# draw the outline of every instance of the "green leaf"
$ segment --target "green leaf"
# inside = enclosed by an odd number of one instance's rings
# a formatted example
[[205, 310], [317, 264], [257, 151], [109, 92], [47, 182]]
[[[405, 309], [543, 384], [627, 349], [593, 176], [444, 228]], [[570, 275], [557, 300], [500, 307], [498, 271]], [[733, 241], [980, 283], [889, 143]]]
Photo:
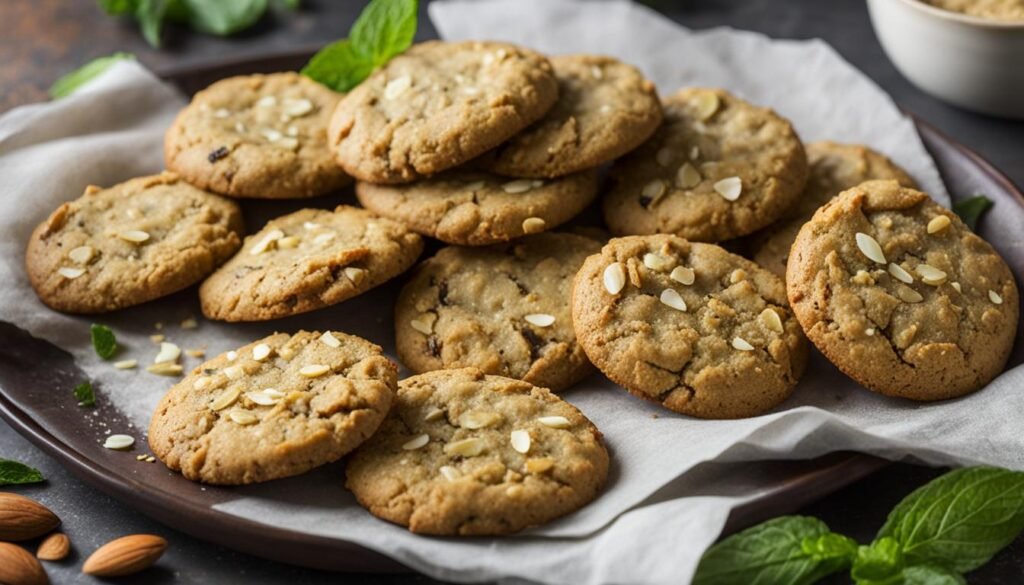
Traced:
[[73, 391], [74, 396], [78, 401], [78, 405], [82, 407], [90, 407], [95, 406], [96, 400], [91, 383], [87, 382], [83, 382], [74, 388]]
[[192, 27], [201, 31], [220, 36], [227, 36], [250, 27], [263, 16], [268, 6], [268, 0], [182, 0], [189, 11], [189, 21]]
[[812, 517], [784, 516], [758, 525], [726, 538], [706, 551], [694, 576], [693, 585], [732, 585], [740, 583], [754, 585], [772, 585], [776, 584], [797, 585], [811, 584], [826, 576], [849, 566], [857, 550], [856, 542], [830, 531], [824, 523]]
[[860, 546], [857, 551], [856, 558], [853, 563], [851, 575], [858, 585], [868, 585], [897, 584], [902, 583], [902, 572], [905, 565], [904, 556], [900, 543], [890, 537], [885, 537], [877, 540], [869, 546]]
[[117, 347], [116, 337], [112, 330], [106, 326], [98, 324], [92, 324], [90, 328], [92, 342], [94, 349], [99, 356], [104, 359], [109, 359], [116, 353]]
[[960, 574], [941, 567], [926, 565], [919, 565], [905, 568], [902, 574], [903, 580], [903, 585], [966, 585], [966, 581]]
[[155, 48], [161, 47], [161, 34], [163, 21], [166, 15], [168, 7], [168, 0], [138, 0], [138, 5], [135, 11], [135, 15], [140, 24], [143, 35], [149, 44]]
[[44, 478], [39, 470], [16, 461], [4, 459], [0, 459], [0, 486], [6, 485], [27, 484], [43, 482]]
[[49, 90], [50, 95], [55, 99], [65, 97], [71, 94], [81, 86], [92, 79], [100, 75], [116, 62], [136, 59], [132, 54], [119, 52], [105, 57], [100, 57], [73, 71], [63, 76], [52, 85]]
[[963, 574], [983, 565], [996, 553], [1013, 541], [1024, 528], [1024, 473], [988, 467], [976, 467], [955, 470], [932, 481], [913, 492], [895, 507], [879, 533], [879, 538], [891, 537], [900, 543], [908, 565], [937, 565]]
[[98, 0], [98, 3], [105, 12], [110, 15], [114, 15], [133, 14], [137, 7], [138, 0]]
[[972, 230], [976, 230], [977, 224], [982, 214], [992, 206], [993, 202], [985, 196], [980, 194], [973, 197], [957, 202], [953, 206], [953, 210]]
[[338, 92], [347, 92], [363, 81], [374, 69], [374, 65], [355, 54], [349, 41], [345, 39], [330, 44], [319, 51], [301, 71], [302, 74]]
[[300, 10], [301, 6], [301, 0], [274, 0], [273, 5], [278, 8], [282, 8], [294, 11]]
[[351, 29], [349, 37], [355, 51], [369, 61], [376, 67], [384, 64], [394, 56], [406, 50], [412, 43], [417, 27], [417, 0], [372, 0], [363, 10]]

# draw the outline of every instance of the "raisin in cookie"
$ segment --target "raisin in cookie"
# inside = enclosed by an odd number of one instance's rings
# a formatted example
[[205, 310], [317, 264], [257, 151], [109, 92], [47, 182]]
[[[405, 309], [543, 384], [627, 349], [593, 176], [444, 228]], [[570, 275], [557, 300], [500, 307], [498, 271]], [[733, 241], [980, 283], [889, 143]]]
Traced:
[[586, 258], [600, 249], [600, 243], [582, 236], [562, 233], [551, 233], [527, 237], [516, 242], [484, 248], [447, 247], [423, 263], [401, 293], [395, 311], [397, 352], [402, 362], [417, 373], [445, 368], [476, 367], [487, 373], [512, 377], [557, 391], [575, 383], [591, 371], [591, 366], [575, 338], [569, 306], [573, 277]]
[[807, 362], [807, 343], [786, 302], [785, 288], [780, 279], [752, 262], [709, 244], [691, 243], [669, 234], [612, 239], [597, 255], [589, 257], [575, 279], [572, 306], [576, 335], [590, 359], [605, 375], [637, 396], [656, 401], [676, 412], [704, 418], [736, 418], [756, 415], [777, 405], [790, 395]]
[[871, 181], [843, 192], [821, 209], [803, 226], [792, 248], [786, 276], [789, 299], [804, 331], [818, 349], [845, 373], [867, 388], [887, 395], [920, 400], [937, 400], [960, 396], [981, 388], [1002, 371], [1012, 346], [1018, 325], [1018, 290], [1008, 266], [989, 244], [969, 230], [956, 215], [935, 203], [923, 192], [900, 186], [896, 181]]
[[304, 209], [270, 221], [261, 231], [247, 238], [241, 250], [203, 283], [199, 290], [202, 310], [207, 318], [228, 321], [254, 321], [274, 319], [330, 306], [360, 294], [402, 273], [412, 265], [421, 252], [423, 245], [421, 237], [400, 224], [359, 208], [340, 206], [335, 210]]
[[508, 44], [491, 42], [447, 42], [433, 41], [416, 45], [390, 61], [347, 95], [338, 106], [331, 120], [329, 140], [340, 164], [351, 174], [361, 180], [377, 183], [395, 183], [408, 182], [459, 165], [498, 145], [544, 115], [557, 100], [558, 89], [551, 65], [544, 57], [532, 51]]
[[552, 56], [551, 61], [558, 83], [558, 101], [543, 118], [484, 157], [481, 163], [494, 172], [514, 177], [552, 178], [595, 167], [615, 159], [634, 149], [651, 136], [662, 120], [661, 106], [653, 83], [646, 79], [638, 69], [610, 57], [587, 55]]
[[358, 446], [375, 432], [390, 408], [397, 386], [397, 367], [382, 355], [381, 348], [363, 339], [337, 332], [299, 332], [293, 335], [278, 333], [205, 362], [168, 391], [158, 406], [150, 424], [148, 439], [153, 453], [170, 468], [179, 471], [188, 479], [214, 484], [247, 484], [300, 474], [318, 466], [335, 461]]
[[610, 460], [598, 429], [576, 409], [545, 389], [507, 378], [487, 375], [473, 368], [426, 373], [401, 381], [393, 409], [377, 433], [354, 453], [346, 468], [347, 485], [361, 504], [377, 517], [408, 527], [414, 533], [441, 535], [503, 535], [542, 524], [581, 508], [595, 498], [606, 479]]
[[30, 282], [41, 300], [53, 309], [74, 313], [95, 313], [125, 308], [170, 294], [198, 282], [239, 249], [244, 228], [240, 210], [235, 203], [195, 188], [171, 173], [133, 179], [106, 189], [90, 185], [79, 199], [62, 205], [33, 232], [27, 247], [26, 267]]
[[325, 140], [330, 117], [342, 95], [297, 73], [289, 72], [268, 75], [239, 76], [221, 80], [195, 95], [190, 105], [181, 112], [165, 136], [165, 158], [167, 167], [177, 172], [194, 185], [228, 196], [275, 199], [312, 197], [335, 191], [351, 180], [336, 164]]
[[358, 182], [355, 190], [361, 204], [372, 211], [401, 222], [416, 232], [453, 244], [474, 246], [503, 242], [526, 235], [550, 230], [574, 217], [592, 202], [598, 190], [598, 177], [596, 171], [586, 171], [552, 180], [530, 179], [509, 179], [482, 172], [455, 170], [404, 185], [386, 185]]
[[791, 246], [803, 224], [823, 205], [840, 192], [866, 181], [892, 179], [907, 187], [915, 188], [916, 184], [903, 169], [881, 154], [867, 147], [826, 141], [811, 143], [806, 148], [810, 171], [806, 188], [791, 212], [787, 215], [790, 219], [764, 229], [753, 237], [754, 261], [781, 277], [785, 276], [786, 266]]
[[781, 218], [797, 201], [805, 185], [808, 173], [806, 156], [802, 144], [790, 123], [771, 110], [754, 106], [722, 90], [708, 89], [684, 89], [664, 100], [665, 121], [652, 139], [616, 163], [611, 172], [613, 185], [603, 204], [606, 222], [615, 235], [665, 233], [674, 234], [694, 241], [717, 242], [749, 234]]

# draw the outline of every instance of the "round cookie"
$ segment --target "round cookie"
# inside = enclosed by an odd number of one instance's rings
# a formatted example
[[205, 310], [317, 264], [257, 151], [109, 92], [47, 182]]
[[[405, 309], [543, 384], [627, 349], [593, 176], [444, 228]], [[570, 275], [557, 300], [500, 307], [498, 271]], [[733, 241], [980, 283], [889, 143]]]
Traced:
[[586, 55], [569, 55], [550, 58], [558, 84], [558, 101], [543, 118], [483, 157], [482, 165], [495, 173], [515, 177], [552, 178], [599, 166], [621, 156], [634, 149], [650, 137], [662, 120], [661, 106], [654, 84], [645, 78], [637, 68], [609, 57]]
[[337, 108], [330, 122], [329, 142], [344, 170], [361, 180], [376, 183], [400, 183], [431, 175], [465, 162], [503, 142], [544, 115], [557, 100], [558, 88], [550, 63], [538, 53], [509, 44], [490, 42], [448, 42], [432, 41], [415, 45], [404, 53], [392, 59], [347, 95]]
[[62, 205], [34, 230], [29, 240], [26, 255], [26, 267], [29, 279], [39, 298], [53, 309], [73, 313], [96, 313], [129, 307], [170, 294], [198, 282], [238, 250], [244, 229], [242, 216], [236, 203], [195, 188], [167, 172], [158, 175], [136, 178], [106, 189], [89, 185], [79, 199]]
[[576, 335], [591, 361], [609, 378], [635, 395], [658, 402], [672, 411], [703, 418], [737, 418], [758, 415], [788, 398], [807, 363], [807, 342], [787, 305], [784, 285], [779, 278], [747, 260], [714, 245], [692, 243], [672, 235], [626, 236], [611, 240], [599, 253], [588, 258], [575, 278], [572, 304]]
[[205, 362], [168, 391], [159, 404], [151, 420], [148, 437], [151, 450], [168, 468], [179, 471], [188, 479], [213, 484], [234, 485], [247, 484], [296, 475], [336, 460], [352, 450], [375, 432], [389, 411], [397, 386], [397, 367], [382, 355], [381, 348], [361, 338], [337, 332], [298, 332], [293, 335], [280, 332]]
[[573, 277], [586, 258], [600, 249], [600, 243], [583, 236], [564, 233], [532, 235], [516, 242], [484, 248], [447, 247], [422, 263], [402, 291], [395, 307], [396, 346], [399, 359], [413, 371], [423, 372], [448, 368], [476, 367], [489, 374], [508, 376], [557, 391], [572, 385], [593, 370], [576, 340], [569, 307]]
[[755, 235], [752, 247], [756, 250], [753, 257], [754, 261], [781, 277], [785, 277], [786, 266], [791, 246], [803, 224], [812, 217], [816, 210], [840, 192], [870, 180], [892, 179], [907, 187], [915, 188], [916, 184], [903, 169], [881, 154], [865, 146], [822, 141], [808, 144], [806, 149], [810, 172], [807, 185], [798, 202], [788, 216], [790, 220], [769, 227]]
[[199, 289], [202, 312], [207, 318], [228, 321], [256, 321], [273, 319], [301, 313], [332, 305], [358, 295], [402, 273], [414, 263], [423, 248], [422, 238], [398, 223], [359, 208], [340, 205], [336, 210], [305, 209], [271, 220], [261, 231], [247, 238], [241, 250], [203, 283]]
[[348, 184], [350, 179], [336, 164], [326, 142], [329, 119], [342, 95], [294, 72], [265, 75], [237, 76], [219, 81], [194, 96], [192, 101], [178, 116], [165, 135], [165, 162], [168, 168], [177, 172], [194, 185], [228, 196], [275, 199], [312, 197], [332, 192]]
[[439, 535], [503, 535], [542, 524], [581, 508], [595, 498], [608, 477], [609, 457], [599, 431], [578, 410], [545, 389], [505, 377], [485, 375], [473, 368], [425, 373], [401, 381], [394, 406], [378, 432], [352, 455], [346, 466], [347, 486], [362, 505], [377, 517], [408, 527], [414, 533]]
[[552, 229], [577, 215], [593, 201], [598, 189], [598, 177], [595, 171], [586, 171], [553, 180], [509, 179], [482, 172], [455, 170], [404, 185], [386, 185], [358, 182], [356, 188], [357, 197], [363, 206], [381, 215], [401, 222], [416, 232], [436, 238], [450, 244], [475, 246], [503, 242], [526, 235]]
[[799, 198], [807, 179], [808, 172], [805, 151], [790, 123], [769, 109], [754, 106], [722, 90], [693, 88], [682, 90], [664, 100], [665, 121], [651, 140], [615, 163], [611, 170], [612, 188], [603, 201], [604, 217], [611, 231], [617, 235], [663, 233], [674, 234], [694, 241], [717, 242], [749, 234], [783, 217]]
[[938, 400], [960, 396], [981, 388], [1002, 371], [1013, 345], [1018, 323], [1018, 291], [1011, 271], [995, 250], [973, 232], [953, 213], [933, 202], [925, 193], [901, 186], [895, 181], [870, 181], [843, 192], [823, 207], [803, 226], [792, 248], [786, 278], [790, 303], [808, 337], [836, 366], [866, 388], [888, 395], [919, 400]]

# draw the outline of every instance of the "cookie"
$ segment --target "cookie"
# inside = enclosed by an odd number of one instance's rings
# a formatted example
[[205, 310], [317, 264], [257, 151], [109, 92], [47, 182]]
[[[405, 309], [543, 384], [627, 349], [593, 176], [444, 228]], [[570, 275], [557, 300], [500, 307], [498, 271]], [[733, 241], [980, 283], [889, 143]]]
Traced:
[[196, 186], [228, 196], [275, 199], [312, 197], [332, 192], [348, 184], [351, 180], [336, 164], [326, 142], [329, 119], [342, 95], [296, 73], [287, 72], [267, 75], [239, 76], [221, 80], [195, 95], [191, 103], [178, 116], [166, 134], [164, 144], [166, 165]]
[[865, 146], [824, 141], [808, 144], [806, 149], [810, 171], [807, 185], [798, 202], [788, 215], [789, 219], [778, 225], [769, 226], [754, 236], [752, 246], [755, 251], [753, 258], [755, 262], [784, 278], [790, 248], [803, 224], [823, 205], [840, 192], [870, 180], [892, 179], [907, 187], [916, 188], [916, 184], [903, 169], [881, 154]]
[[358, 295], [402, 273], [413, 264], [421, 252], [423, 245], [421, 237], [400, 224], [355, 207], [339, 206], [336, 210], [304, 209], [272, 220], [259, 232], [247, 238], [241, 250], [203, 283], [199, 290], [202, 311], [207, 318], [228, 321], [256, 321], [274, 319], [326, 307]]
[[960, 396], [981, 388], [1002, 371], [1014, 341], [1018, 322], [1018, 291], [1011, 271], [995, 250], [973, 232], [953, 213], [932, 201], [926, 194], [891, 181], [871, 181], [845, 191], [821, 208], [801, 229], [792, 249], [786, 277], [789, 300], [807, 336], [828, 359], [860, 384], [881, 394], [918, 400], [938, 400]]
[[757, 415], [779, 404], [790, 395], [806, 365], [808, 348], [800, 327], [788, 307], [782, 280], [753, 263], [711, 244], [692, 243], [672, 235], [628, 236], [611, 240], [599, 253], [588, 258], [576, 277], [572, 301], [573, 318], [577, 337], [590, 360], [609, 378], [637, 396], [661, 403], [670, 410], [702, 418], [737, 418]]
[[609, 57], [586, 55], [555, 56], [550, 59], [558, 84], [558, 101], [543, 118], [483, 157], [481, 165], [496, 173], [513, 177], [552, 178], [599, 166], [622, 156], [637, 147], [651, 136], [662, 120], [661, 106], [654, 84], [645, 78], [637, 68]]
[[39, 298], [48, 306], [59, 311], [88, 314], [115, 310], [139, 304], [176, 292], [201, 280], [238, 250], [244, 228], [240, 210], [235, 203], [195, 188], [171, 173], [136, 178], [105, 189], [90, 185], [79, 199], [62, 205], [32, 232], [26, 252], [26, 267], [29, 279]]
[[617, 235], [664, 233], [677, 235], [693, 241], [717, 242], [749, 234], [780, 219], [797, 201], [806, 183], [808, 172], [806, 156], [802, 144], [789, 122], [769, 109], [754, 106], [722, 90], [710, 89], [684, 89], [664, 100], [665, 121], [652, 139], [616, 163], [611, 170], [612, 188], [603, 203], [604, 217], [611, 231]]
[[970, 16], [1008, 23], [1015, 23], [1024, 21], [1024, 4], [1019, 0], [922, 0], [926, 3], [944, 10], [961, 13]]
[[299, 332], [295, 334], [277, 333], [203, 363], [166, 393], [151, 419], [148, 438], [151, 451], [172, 470], [180, 471], [187, 479], [213, 484], [234, 485], [247, 484], [296, 475], [334, 461], [357, 447], [375, 432], [387, 414], [397, 388], [397, 367], [382, 355], [381, 348], [361, 338], [337, 332]]
[[557, 100], [558, 88], [551, 65], [541, 54], [509, 44], [490, 42], [432, 42], [418, 44], [391, 60], [347, 95], [337, 107], [330, 124], [329, 140], [339, 162], [347, 172], [361, 180], [377, 183], [401, 183], [432, 175], [465, 162], [500, 144], [544, 115]]
[[590, 373], [592, 369], [575, 336], [569, 306], [573, 277], [586, 258], [600, 249], [600, 243], [585, 237], [562, 232], [527, 237], [516, 242], [483, 248], [447, 247], [422, 263], [401, 293], [395, 309], [396, 346], [400, 360], [414, 372], [423, 372], [447, 368], [475, 367], [487, 373], [519, 379], [557, 391], [566, 388]]
[[486, 173], [467, 170], [455, 170], [404, 185], [386, 185], [358, 182], [355, 193], [363, 206], [381, 215], [401, 222], [416, 232], [453, 244], [474, 246], [496, 243], [552, 229], [577, 215], [593, 201], [598, 189], [598, 177], [596, 171], [586, 171], [553, 180], [527, 179], [509, 179]]
[[425, 373], [401, 381], [393, 409], [377, 433], [352, 455], [346, 466], [347, 485], [362, 506], [379, 518], [408, 527], [414, 533], [439, 535], [503, 535], [542, 524], [581, 508], [596, 497], [608, 475], [609, 457], [597, 428], [576, 409], [545, 389], [505, 377], [485, 375], [473, 368]]

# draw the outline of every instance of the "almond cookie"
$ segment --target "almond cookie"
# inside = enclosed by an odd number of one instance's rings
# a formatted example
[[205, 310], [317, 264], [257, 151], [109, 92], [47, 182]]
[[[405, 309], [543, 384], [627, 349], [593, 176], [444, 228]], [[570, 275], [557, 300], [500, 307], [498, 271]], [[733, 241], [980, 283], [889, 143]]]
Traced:
[[294, 72], [266, 75], [239, 76], [221, 80], [195, 95], [190, 105], [181, 112], [165, 136], [165, 160], [168, 168], [177, 172], [194, 185], [228, 196], [272, 199], [312, 197], [332, 192], [349, 183], [350, 179], [335, 163], [325, 140], [330, 117], [342, 95]]
[[377, 433], [353, 455], [346, 468], [347, 484], [361, 504], [379, 518], [405, 526], [415, 533], [439, 535], [503, 535], [548, 522], [581, 508], [595, 498], [606, 479], [610, 460], [599, 430], [575, 408], [548, 391], [525, 382], [484, 374], [477, 369], [470, 368], [417, 375], [401, 381], [393, 409]]
[[360, 294], [402, 273], [412, 265], [421, 252], [423, 245], [421, 237], [400, 224], [355, 207], [340, 206], [335, 210], [305, 209], [272, 220], [259, 232], [247, 238], [241, 250], [202, 284], [199, 290], [202, 310], [207, 318], [228, 321], [256, 321], [274, 319], [330, 306]]
[[486, 373], [508, 376], [557, 391], [573, 384], [593, 370], [576, 340], [569, 308], [572, 279], [586, 257], [600, 250], [600, 243], [585, 237], [562, 232], [527, 237], [519, 241], [485, 248], [447, 247], [422, 263], [403, 290], [396, 305], [395, 320], [397, 352], [402, 362], [413, 371], [422, 372], [447, 368], [477, 367]]
[[670, 410], [702, 418], [737, 418], [758, 415], [788, 398], [807, 364], [807, 342], [787, 305], [784, 285], [779, 278], [747, 260], [712, 244], [691, 243], [672, 235], [619, 237], [606, 244], [599, 254], [589, 257], [575, 278], [572, 304], [576, 335], [591, 361], [608, 377], [637, 396], [658, 402]]
[[543, 118], [484, 157], [481, 163], [495, 173], [515, 177], [552, 178], [595, 167], [615, 159], [634, 149], [650, 137], [662, 120], [661, 105], [653, 83], [646, 79], [638, 69], [610, 57], [587, 55], [554, 56], [550, 59], [558, 82], [558, 101]]
[[347, 172], [361, 180], [377, 183], [400, 183], [431, 175], [465, 162], [498, 145], [544, 115], [557, 100], [558, 88], [550, 63], [538, 53], [509, 44], [490, 42], [448, 42], [433, 41], [419, 44], [391, 60], [357, 87], [342, 100], [331, 119], [329, 140], [339, 162]]
[[150, 425], [148, 439], [151, 450], [165, 465], [192, 480], [225, 485], [247, 484], [296, 475], [336, 460], [355, 448], [376, 431], [391, 406], [397, 386], [397, 367], [382, 355], [381, 348], [361, 338], [337, 332], [299, 332], [295, 334], [278, 333], [205, 362], [168, 391], [156, 409]]
[[883, 394], [917, 400], [939, 400], [963, 395], [981, 388], [1002, 371], [1014, 342], [1018, 321], [1018, 291], [1011, 271], [995, 250], [963, 224], [956, 215], [932, 201], [925, 193], [901, 186], [895, 181], [870, 181], [845, 191], [821, 208], [799, 232], [789, 259], [786, 279], [790, 303], [809, 339], [842, 371], [867, 388]]
[[453, 244], [474, 246], [503, 242], [526, 235], [550, 230], [576, 216], [593, 201], [598, 189], [598, 179], [596, 171], [586, 171], [553, 180], [529, 179], [509, 179], [486, 173], [464, 170], [455, 170], [404, 185], [385, 185], [357, 182], [356, 193], [361, 204], [372, 211], [401, 222], [416, 232]]
[[614, 165], [611, 172], [613, 186], [603, 204], [605, 220], [615, 235], [664, 233], [673, 234], [695, 241], [717, 242], [749, 234], [781, 218], [798, 200], [808, 177], [807, 159], [802, 144], [789, 122], [771, 110], [754, 106], [720, 89], [684, 89], [664, 100], [665, 121], [652, 139]]
[[893, 179], [905, 186], [915, 188], [916, 184], [903, 169], [881, 154], [865, 146], [845, 144], [824, 141], [809, 144], [806, 148], [810, 171], [807, 185], [798, 202], [787, 216], [791, 218], [778, 225], [771, 226], [754, 235], [752, 247], [756, 250], [753, 258], [756, 262], [784, 279], [790, 248], [801, 227], [823, 205], [840, 192], [870, 180]]
[[90, 185], [79, 199], [62, 205], [33, 231], [27, 247], [26, 267], [30, 282], [41, 300], [53, 309], [73, 313], [96, 313], [129, 307], [173, 293], [201, 280], [238, 250], [244, 228], [240, 210], [235, 203], [195, 188], [167, 172], [159, 175], [136, 178], [106, 189]]

